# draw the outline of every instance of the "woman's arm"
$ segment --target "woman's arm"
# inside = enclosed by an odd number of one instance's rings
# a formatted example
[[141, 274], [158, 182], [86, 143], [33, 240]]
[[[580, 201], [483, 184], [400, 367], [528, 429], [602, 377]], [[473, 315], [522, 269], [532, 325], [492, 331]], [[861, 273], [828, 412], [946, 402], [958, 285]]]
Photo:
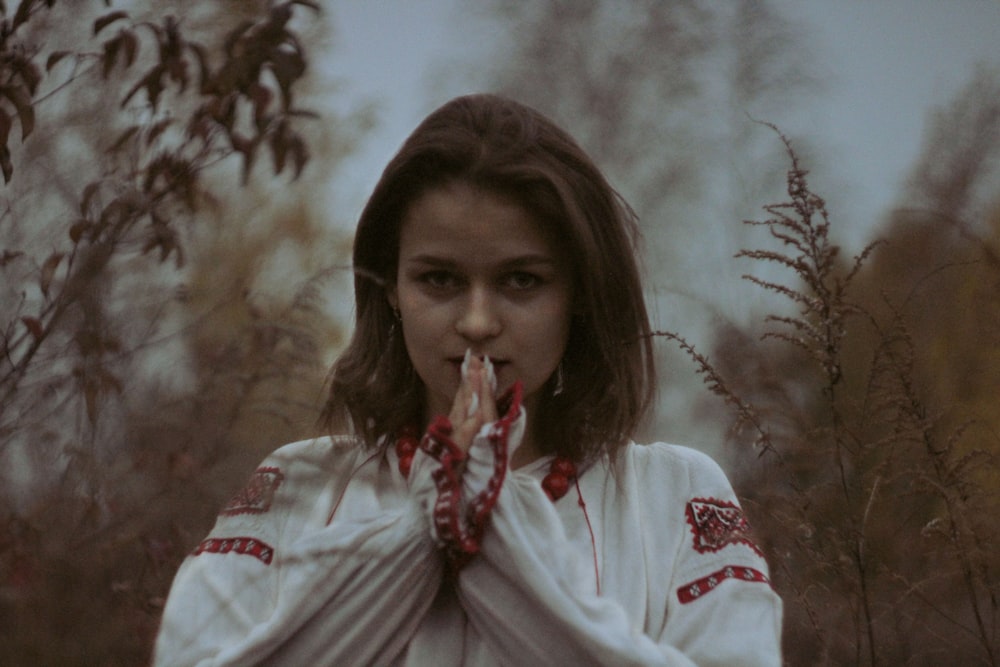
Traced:
[[281, 449], [254, 475], [258, 483], [248, 488], [261, 506], [269, 487], [261, 482], [261, 470], [277, 481], [265, 510], [223, 514], [210, 535], [181, 566], [171, 590], [156, 647], [155, 665], [246, 665], [277, 661], [287, 664], [387, 663], [404, 648], [433, 599], [441, 580], [441, 562], [430, 534], [425, 503], [434, 493], [429, 471], [434, 463], [421, 454], [414, 461], [409, 489], [397, 472], [385, 469], [385, 459], [371, 460], [357, 470], [350, 452], [319, 452], [314, 445], [297, 445]]
[[[667, 601], [666, 622], [659, 636], [691, 657], [700, 665], [777, 665], [781, 663], [782, 602], [770, 585], [768, 567], [761, 551], [754, 542], [749, 523], [725, 474], [711, 458], [697, 451], [680, 447], [657, 445], [641, 449], [644, 459], [657, 462], [651, 465], [639, 464], [649, 470], [666, 465], [687, 472], [677, 486], [684, 489], [672, 511], [677, 519], [683, 518], [683, 539], [676, 543], [676, 559], [665, 595]], [[658, 511], [646, 504], [647, 515]]]
[[593, 593], [594, 565], [581, 557], [569, 542], [557, 513], [535, 479], [511, 473], [493, 512], [490, 528], [483, 541], [480, 554], [460, 574], [459, 597], [472, 623], [505, 664], [596, 665], [695, 665], [679, 651], [642, 633], [642, 628], [632, 627], [621, 604]]
[[[496, 654], [509, 664], [739, 665], [780, 664], [780, 602], [766, 584], [735, 579], [723, 583], [700, 599], [681, 604], [677, 582], [689, 576], [694, 583], [713, 566], [712, 561], [698, 562], [702, 555], [692, 549], [692, 559], [684, 552], [693, 538], [683, 520], [684, 501], [654, 507], [662, 493], [646, 498], [643, 532], [649, 534], [653, 544], [674, 545], [661, 556], [636, 556], [635, 561], [642, 564], [634, 576], [650, 579], [651, 588], [662, 589], [635, 604], [668, 605], [666, 623], [655, 627], [636, 627], [634, 610], [627, 610], [619, 601], [595, 593], [593, 560], [581, 556], [580, 548], [570, 543], [560, 516], [534, 477], [515, 472], [508, 474], [477, 557], [465, 567], [460, 576], [459, 597], [471, 621]], [[750, 551], [731, 552], [732, 564], [751, 564], [757, 572], [766, 572], [764, 561]], [[606, 546], [603, 553], [647, 548], [638, 538], [637, 543]], [[476, 477], [479, 447], [474, 444], [467, 477]], [[715, 479], [704, 489], [707, 494], [720, 495]], [[627, 475], [612, 484], [635, 484], [638, 479]], [[627, 520], [623, 517], [607, 517], [608, 521]], [[656, 480], [656, 470], [644, 471]], [[683, 498], [687, 491], [671, 494]], [[669, 477], [659, 481], [669, 485]]]

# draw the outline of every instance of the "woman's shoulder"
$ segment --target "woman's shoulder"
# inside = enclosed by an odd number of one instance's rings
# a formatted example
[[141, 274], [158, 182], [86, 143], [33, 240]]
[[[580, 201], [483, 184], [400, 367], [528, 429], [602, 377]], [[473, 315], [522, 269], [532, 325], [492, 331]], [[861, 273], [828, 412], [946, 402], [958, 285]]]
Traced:
[[330, 485], [349, 476], [359, 452], [364, 446], [361, 440], [351, 436], [322, 436], [297, 441], [279, 447], [263, 460], [250, 475], [241, 489], [231, 497], [220, 513], [215, 531], [231, 532], [239, 527], [255, 530], [252, 534], [262, 538], [276, 539], [277, 532], [293, 515], [307, 520], [316, 505], [327, 493]]
[[237, 503], [241, 497], [248, 496], [255, 498], [283, 496], [289, 494], [297, 496], [320, 490], [329, 480], [350, 472], [359, 453], [364, 447], [362, 439], [348, 435], [334, 435], [310, 438], [288, 443], [276, 449], [261, 462], [253, 472], [244, 489], [234, 499]]
[[657, 441], [652, 443], [645, 444], [630, 442], [625, 449], [625, 455], [641, 466], [660, 466], [679, 467], [686, 471], [700, 471], [721, 470], [720, 466], [710, 455], [693, 447]]
[[262, 466], [292, 467], [305, 469], [318, 467], [323, 468], [342, 465], [364, 447], [364, 442], [360, 437], [347, 434], [328, 435], [295, 441], [279, 447], [275, 450], [262, 462]]
[[676, 490], [683, 488], [692, 493], [714, 494], [728, 496], [733, 495], [732, 488], [726, 475], [720, 465], [708, 454], [692, 447], [662, 442], [656, 442], [649, 444], [638, 444], [633, 442], [628, 445], [622, 453], [626, 464], [639, 479], [640, 483], [654, 484], [660, 486], [668, 483]]

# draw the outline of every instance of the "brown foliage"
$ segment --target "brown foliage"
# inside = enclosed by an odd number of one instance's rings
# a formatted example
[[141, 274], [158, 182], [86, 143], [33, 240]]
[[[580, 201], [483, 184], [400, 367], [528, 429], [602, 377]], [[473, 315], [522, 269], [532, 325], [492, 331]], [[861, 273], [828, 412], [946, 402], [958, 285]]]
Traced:
[[[918, 168], [910, 197], [921, 205], [896, 212], [883, 243], [872, 244], [845, 267], [830, 239], [830, 221], [823, 200], [811, 191], [792, 147], [786, 202], [765, 207], [770, 218], [749, 224], [766, 228], [778, 247], [743, 251], [737, 256], [785, 267], [793, 278], [785, 282], [746, 277], [753, 283], [790, 301], [792, 312], [769, 315], [764, 330], [721, 330], [712, 361], [672, 333], [695, 363], [711, 391], [735, 408], [734, 444], [754, 440], [756, 448], [736, 448], [742, 474], [737, 481], [772, 563], [774, 583], [786, 602], [785, 651], [789, 664], [997, 664], [1000, 658], [997, 634], [1000, 617], [996, 524], [1000, 430], [995, 405], [999, 385], [1000, 271], [996, 249], [1000, 233], [996, 175], [989, 167], [998, 150], [997, 79], [981, 74], [948, 113], [941, 116], [927, 151], [935, 169]], [[987, 192], [985, 205], [977, 206], [973, 193]]]
[[264, 454], [278, 444], [312, 432], [329, 345], [338, 344], [322, 292], [335, 268], [316, 273], [290, 296], [267, 293], [254, 283], [263, 258], [280, 243], [309, 247], [322, 240], [306, 210], [294, 207], [272, 221], [263, 205], [243, 214], [240, 227], [218, 231], [213, 223], [226, 221], [228, 177], [241, 168], [246, 210], [261, 198], [267, 181], [251, 180], [261, 150], [271, 153], [271, 174], [298, 178], [310, 156], [300, 132], [311, 114], [296, 105], [306, 72], [306, 51], [291, 24], [293, 13], [317, 9], [307, 1], [241, 3], [224, 35], [199, 32], [167, 16], [106, 8], [105, 3], [24, 2], [0, 23], [0, 158], [7, 184], [0, 217], [0, 574], [0, 664], [145, 664], [166, 591], [181, 559], [210, 525], [216, 511]]

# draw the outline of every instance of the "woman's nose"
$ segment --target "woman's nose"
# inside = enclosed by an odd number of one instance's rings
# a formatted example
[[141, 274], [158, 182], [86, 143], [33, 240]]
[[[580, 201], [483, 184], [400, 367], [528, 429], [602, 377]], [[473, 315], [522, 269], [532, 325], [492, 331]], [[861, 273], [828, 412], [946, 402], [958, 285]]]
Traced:
[[468, 340], [482, 340], [498, 335], [503, 327], [497, 311], [495, 301], [487, 289], [476, 287], [472, 287], [462, 305], [456, 321], [456, 331]]

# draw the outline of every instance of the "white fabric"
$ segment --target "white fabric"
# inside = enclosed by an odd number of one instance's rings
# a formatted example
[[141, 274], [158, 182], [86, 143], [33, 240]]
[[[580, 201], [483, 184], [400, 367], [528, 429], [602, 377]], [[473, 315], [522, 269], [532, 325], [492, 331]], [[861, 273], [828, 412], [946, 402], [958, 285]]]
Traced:
[[[177, 574], [164, 613], [154, 659], [156, 665], [669, 665], [780, 665], [781, 601], [767, 583], [724, 577], [684, 604], [677, 591], [727, 567], [750, 568], [766, 576], [766, 564], [748, 542], [734, 540], [695, 545], [698, 532], [688, 516], [688, 501], [700, 499], [735, 507], [737, 501], [722, 471], [709, 458], [693, 450], [664, 444], [630, 445], [612, 462], [599, 462], [580, 474], [579, 487], [587, 512], [580, 506], [575, 486], [554, 504], [540, 487], [550, 458], [508, 473], [478, 555], [461, 572], [455, 584], [446, 575], [430, 516], [437, 493], [430, 476], [438, 462], [418, 451], [408, 481], [397, 471], [395, 454], [371, 456], [349, 437], [304, 441], [281, 448], [262, 464], [283, 476], [266, 511], [221, 516], [209, 538], [253, 537], [275, 548], [272, 563], [244, 553], [202, 553], [188, 557]], [[492, 472], [492, 451], [482, 435], [473, 444], [463, 483], [466, 498], [483, 489]], [[523, 429], [523, 415], [511, 436], [512, 448]]]

